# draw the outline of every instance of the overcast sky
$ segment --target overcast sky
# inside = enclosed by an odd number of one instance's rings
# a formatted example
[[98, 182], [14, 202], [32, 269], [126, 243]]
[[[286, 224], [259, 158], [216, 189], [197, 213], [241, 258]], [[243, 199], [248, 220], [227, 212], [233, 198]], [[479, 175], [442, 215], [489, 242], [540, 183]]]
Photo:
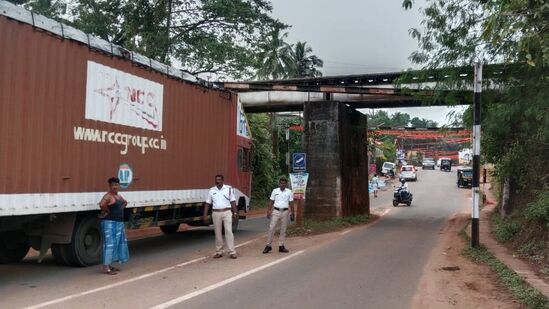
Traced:
[[[408, 60], [408, 56], [417, 48], [417, 42], [408, 35], [408, 30], [413, 27], [420, 27], [421, 19], [419, 8], [425, 4], [425, 0], [415, 0], [414, 9], [406, 11], [402, 8], [402, 0], [271, 0], [274, 9], [272, 14], [283, 22], [292, 26], [288, 31], [288, 40], [290, 44], [299, 41], [306, 41], [313, 49], [313, 53], [325, 61], [323, 71], [324, 76], [363, 73], [391, 72], [420, 67], [415, 66]], [[391, 113], [398, 111], [408, 113], [413, 117], [427, 118], [436, 121], [440, 124], [446, 123], [446, 115], [450, 109], [445, 107], [390, 109]]]

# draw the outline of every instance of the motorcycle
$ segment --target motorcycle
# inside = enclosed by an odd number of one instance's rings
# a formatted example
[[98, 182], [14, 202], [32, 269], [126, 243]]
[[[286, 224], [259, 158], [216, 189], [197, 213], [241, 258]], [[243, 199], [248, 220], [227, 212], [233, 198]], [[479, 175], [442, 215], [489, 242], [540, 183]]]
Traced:
[[410, 207], [413, 199], [413, 194], [408, 191], [407, 187], [403, 186], [400, 186], [394, 190], [393, 198], [392, 202], [394, 207], [396, 207], [400, 204], [405, 204]]

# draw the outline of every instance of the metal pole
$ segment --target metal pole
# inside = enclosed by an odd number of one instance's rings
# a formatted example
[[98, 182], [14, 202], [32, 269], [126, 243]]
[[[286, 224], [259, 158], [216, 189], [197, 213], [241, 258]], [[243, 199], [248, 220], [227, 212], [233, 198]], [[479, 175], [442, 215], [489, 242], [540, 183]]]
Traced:
[[475, 63], [474, 68], [474, 96], [473, 107], [474, 111], [473, 120], [473, 168], [472, 191], [473, 208], [472, 215], [472, 220], [471, 243], [472, 247], [479, 247], [479, 224], [480, 202], [480, 191], [479, 187], [480, 179], [480, 151], [481, 129], [480, 122], [481, 118], [481, 99], [482, 77], [482, 63]]

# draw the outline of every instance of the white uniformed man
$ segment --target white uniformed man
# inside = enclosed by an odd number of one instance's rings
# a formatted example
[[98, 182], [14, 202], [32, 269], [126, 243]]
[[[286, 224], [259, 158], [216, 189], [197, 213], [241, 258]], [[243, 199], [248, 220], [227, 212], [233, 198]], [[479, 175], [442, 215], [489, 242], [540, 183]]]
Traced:
[[287, 186], [287, 179], [281, 178], [279, 181], [279, 188], [273, 189], [268, 206], [267, 217], [271, 219], [269, 228], [267, 245], [263, 251], [264, 254], [269, 253], [272, 249], [272, 243], [277, 224], [280, 220], [281, 223], [279, 241], [279, 252], [287, 253], [289, 250], [285, 248], [285, 242], [286, 230], [290, 216], [294, 214], [293, 199], [293, 194], [291, 190], [286, 188]]
[[212, 217], [215, 233], [215, 241], [216, 253], [213, 258], [219, 258], [223, 256], [223, 244], [222, 229], [224, 226], [225, 233], [226, 247], [229, 253], [229, 257], [233, 259], [238, 258], [234, 246], [234, 237], [232, 231], [232, 219], [238, 219], [238, 214], [236, 205], [236, 201], [232, 187], [224, 185], [224, 179], [223, 175], [215, 175], [215, 186], [210, 189], [208, 195], [204, 209], [203, 220], [207, 222], [207, 217], [210, 205], [212, 208]]

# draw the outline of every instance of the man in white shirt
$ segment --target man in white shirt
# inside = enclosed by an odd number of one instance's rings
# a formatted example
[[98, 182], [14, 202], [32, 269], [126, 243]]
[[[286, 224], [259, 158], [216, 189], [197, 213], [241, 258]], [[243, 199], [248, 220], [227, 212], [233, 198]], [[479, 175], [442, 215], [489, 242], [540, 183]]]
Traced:
[[232, 231], [232, 219], [238, 220], [238, 213], [236, 205], [236, 201], [232, 187], [224, 185], [224, 179], [223, 175], [215, 175], [215, 186], [210, 189], [208, 195], [204, 208], [203, 219], [206, 223], [210, 205], [212, 208], [212, 217], [215, 233], [215, 241], [216, 253], [213, 258], [219, 258], [223, 256], [223, 245], [222, 228], [224, 228], [225, 232], [226, 247], [229, 253], [229, 257], [233, 259], [238, 258], [234, 246], [234, 237]]
[[263, 251], [264, 254], [269, 253], [272, 249], [272, 243], [277, 224], [280, 220], [281, 223], [279, 241], [279, 252], [286, 253], [290, 251], [285, 248], [285, 242], [286, 230], [290, 216], [293, 216], [294, 212], [293, 199], [293, 194], [291, 190], [286, 188], [287, 186], [287, 179], [281, 178], [279, 181], [279, 188], [273, 189], [268, 206], [267, 217], [271, 219], [269, 228], [267, 245]]

